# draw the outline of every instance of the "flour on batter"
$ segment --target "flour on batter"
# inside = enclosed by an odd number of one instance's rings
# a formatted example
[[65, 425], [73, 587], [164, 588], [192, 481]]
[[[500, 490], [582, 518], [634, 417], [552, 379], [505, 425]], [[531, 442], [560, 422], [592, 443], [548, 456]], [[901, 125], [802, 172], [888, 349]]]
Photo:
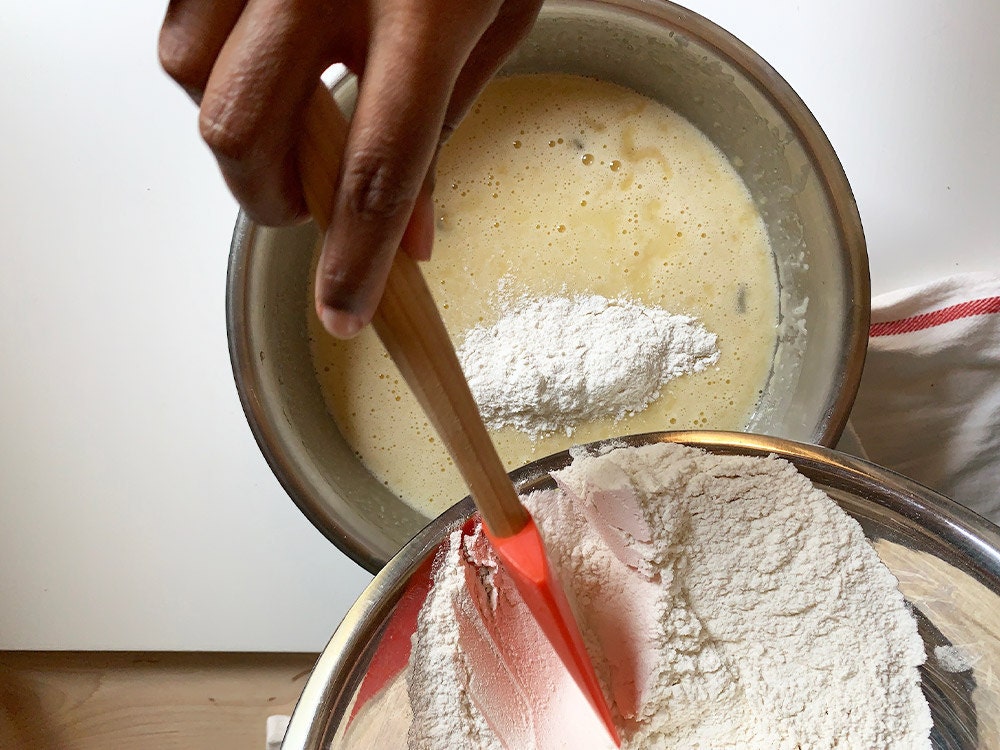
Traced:
[[599, 295], [524, 297], [507, 303], [495, 325], [477, 326], [468, 332], [457, 353], [487, 427], [493, 431], [511, 426], [535, 438], [555, 431], [571, 435], [579, 424], [608, 417], [617, 420], [641, 411], [659, 396], [661, 387], [676, 377], [701, 371], [718, 361], [717, 337], [689, 315], [674, 315], [661, 308], [648, 306], [626, 298], [610, 299]]

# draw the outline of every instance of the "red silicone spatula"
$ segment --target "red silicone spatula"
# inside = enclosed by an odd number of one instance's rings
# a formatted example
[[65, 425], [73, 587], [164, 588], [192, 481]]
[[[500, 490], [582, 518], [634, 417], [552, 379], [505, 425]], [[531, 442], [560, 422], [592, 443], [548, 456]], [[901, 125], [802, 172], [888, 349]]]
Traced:
[[[401, 251], [392, 264], [384, 294], [372, 324], [454, 459], [479, 510], [496, 553], [557, 654], [605, 724], [616, 745], [620, 745], [618, 734], [566, 596], [550, 565], [541, 537], [529, 513], [522, 505], [488, 435], [436, 305], [416, 262]], [[298, 155], [304, 190], [311, 214], [321, 229], [326, 229], [348, 126], [325, 86], [319, 84], [311, 99]]]

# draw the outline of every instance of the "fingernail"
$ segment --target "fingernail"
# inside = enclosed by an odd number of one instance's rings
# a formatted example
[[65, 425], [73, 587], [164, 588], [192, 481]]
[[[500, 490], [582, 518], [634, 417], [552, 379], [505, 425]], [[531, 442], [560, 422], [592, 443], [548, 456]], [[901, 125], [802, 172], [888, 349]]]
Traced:
[[429, 199], [426, 203], [424, 210], [425, 214], [423, 222], [421, 245], [422, 251], [418, 260], [426, 261], [430, 260], [433, 248], [435, 232], [435, 215], [433, 202]]
[[332, 336], [342, 339], [349, 339], [355, 337], [362, 329], [366, 322], [357, 316], [352, 314], [327, 307], [323, 307], [320, 312], [320, 319], [324, 327]]
[[425, 200], [423, 194], [417, 201], [413, 213], [402, 238], [401, 245], [408, 254], [416, 260], [421, 261], [430, 260], [433, 248], [435, 231], [434, 223], [435, 219], [433, 203], [428, 196]]

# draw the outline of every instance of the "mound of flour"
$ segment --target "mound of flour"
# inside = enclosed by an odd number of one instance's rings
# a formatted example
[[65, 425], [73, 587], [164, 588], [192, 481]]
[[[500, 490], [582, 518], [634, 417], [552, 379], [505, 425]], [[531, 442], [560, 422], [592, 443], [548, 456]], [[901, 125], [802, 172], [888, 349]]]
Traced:
[[568, 435], [582, 422], [604, 418], [618, 419], [642, 410], [659, 396], [661, 387], [671, 379], [704, 369], [718, 361], [717, 337], [690, 316], [677, 315], [624, 298], [610, 299], [597, 295], [522, 298], [506, 304], [504, 313], [492, 326], [478, 326], [469, 331], [457, 353], [486, 425], [493, 430], [511, 426], [534, 437], [563, 430]]
[[[893, 577], [866, 540], [859, 525], [784, 460], [713, 455], [677, 445], [655, 445], [576, 458], [570, 467], [554, 474], [559, 489], [526, 496], [558, 573], [578, 606], [584, 636], [615, 713], [626, 748], [730, 748], [806, 750], [824, 748], [929, 748], [930, 715], [916, 668], [926, 659], [922, 642]], [[407, 678], [414, 717], [409, 747], [463, 749], [537, 747], [610, 748], [610, 743], [572, 684], [567, 684], [550, 649], [528, 620], [502, 571], [476, 534], [456, 533], [436, 572], [434, 587], [420, 614]]]

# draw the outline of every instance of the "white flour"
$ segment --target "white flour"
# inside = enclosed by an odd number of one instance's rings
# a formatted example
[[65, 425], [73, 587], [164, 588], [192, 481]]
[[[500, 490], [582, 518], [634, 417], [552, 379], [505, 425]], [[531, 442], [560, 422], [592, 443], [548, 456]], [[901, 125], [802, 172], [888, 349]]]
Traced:
[[935, 646], [934, 653], [940, 667], [947, 672], [964, 672], [972, 669], [976, 660], [958, 646]]
[[451, 546], [444, 559], [419, 616], [418, 646], [412, 650], [407, 682], [420, 685], [419, 689], [410, 691], [410, 700], [414, 715], [410, 730], [410, 747], [447, 750], [474, 747], [478, 750], [503, 750], [503, 745], [494, 737], [481, 713], [475, 709], [462, 686], [468, 684], [473, 677], [466, 659], [459, 646], [458, 609], [468, 606], [463, 568], [460, 564], [463, 554], [463, 539], [460, 530], [451, 535]]
[[[621, 728], [625, 748], [730, 748], [806, 750], [818, 748], [898, 749], [929, 748], [930, 716], [916, 667], [925, 660], [923, 644], [894, 579], [867, 542], [858, 524], [784, 460], [716, 456], [676, 445], [656, 445], [635, 449], [618, 449], [598, 457], [577, 456], [572, 466], [555, 475], [559, 489], [526, 497], [559, 574], [579, 606], [581, 626]], [[530, 744], [506, 743], [506, 747], [609, 748], [600, 730], [575, 730], [589, 713], [579, 705], [566, 707], [553, 699], [563, 693], [544, 672], [546, 647], [525, 635], [527, 652], [507, 665], [536, 659], [541, 683], [521, 685], [530, 698], [518, 710], [493, 696], [497, 684], [480, 685], [484, 671], [492, 677], [504, 669], [502, 658], [489, 670], [459, 646], [461, 627], [468, 627], [471, 602], [502, 581], [498, 572], [462, 550], [470, 544], [458, 533], [420, 616], [408, 678], [414, 715], [409, 748], [463, 750], [505, 747], [496, 734], [512, 712], [534, 712], [536, 735]]]
[[580, 423], [601, 418], [620, 418], [642, 410], [659, 396], [661, 387], [671, 379], [707, 368], [719, 359], [715, 336], [689, 316], [676, 315], [623, 298], [613, 300], [597, 295], [529, 297], [514, 301], [492, 327], [478, 326], [470, 330], [457, 353], [488, 428], [495, 429], [511, 426], [534, 437], [558, 431], [572, 432]]

